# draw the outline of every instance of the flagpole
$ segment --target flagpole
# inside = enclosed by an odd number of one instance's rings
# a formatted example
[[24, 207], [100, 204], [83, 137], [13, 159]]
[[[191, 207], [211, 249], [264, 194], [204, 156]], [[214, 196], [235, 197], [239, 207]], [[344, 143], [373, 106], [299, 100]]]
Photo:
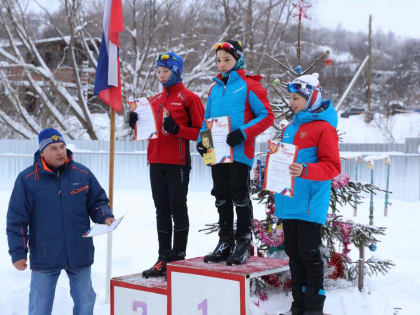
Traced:
[[[110, 142], [109, 165], [109, 191], [108, 195], [109, 199], [109, 206], [112, 212], [113, 210], [113, 203], [114, 169], [114, 164], [115, 142], [115, 109], [111, 106], [111, 115], [110, 120], [111, 118], [110, 129]], [[112, 233], [107, 233], [107, 249], [106, 272], [106, 281], [105, 285], [106, 289], [105, 296], [105, 304], [108, 304], [110, 301], [110, 281], [111, 277], [112, 257]]]

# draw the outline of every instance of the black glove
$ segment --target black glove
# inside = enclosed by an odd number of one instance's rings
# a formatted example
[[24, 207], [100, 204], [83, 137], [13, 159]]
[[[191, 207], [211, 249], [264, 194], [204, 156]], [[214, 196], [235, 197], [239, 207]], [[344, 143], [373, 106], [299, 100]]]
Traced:
[[133, 129], [135, 129], [136, 122], [138, 121], [138, 114], [135, 112], [131, 111], [129, 114], [129, 126]]
[[169, 116], [165, 118], [164, 119], [163, 124], [164, 130], [168, 132], [177, 135], [179, 131], [179, 126], [172, 117], [173, 116]]
[[227, 139], [226, 142], [229, 146], [233, 147], [241, 143], [245, 140], [244, 136], [241, 130], [239, 129], [235, 129], [235, 130], [231, 132], [227, 135]]
[[203, 156], [206, 152], [207, 154], [207, 150], [203, 145], [201, 141], [197, 143], [196, 148], [200, 155]]

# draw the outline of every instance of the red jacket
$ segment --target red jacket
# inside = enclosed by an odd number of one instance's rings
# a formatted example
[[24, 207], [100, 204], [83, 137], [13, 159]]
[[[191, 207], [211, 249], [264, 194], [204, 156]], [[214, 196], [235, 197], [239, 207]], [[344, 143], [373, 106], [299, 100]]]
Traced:
[[[147, 155], [148, 154], [148, 163], [156, 163], [182, 165], [190, 165], [189, 140], [197, 141], [200, 130], [201, 124], [204, 118], [204, 109], [200, 97], [186, 88], [181, 82], [168, 88], [165, 87], [163, 92], [149, 98], [156, 116], [158, 133], [158, 138], [149, 140]], [[180, 127], [177, 135], [166, 133], [162, 130], [163, 116], [164, 108], [168, 110], [175, 121]]]

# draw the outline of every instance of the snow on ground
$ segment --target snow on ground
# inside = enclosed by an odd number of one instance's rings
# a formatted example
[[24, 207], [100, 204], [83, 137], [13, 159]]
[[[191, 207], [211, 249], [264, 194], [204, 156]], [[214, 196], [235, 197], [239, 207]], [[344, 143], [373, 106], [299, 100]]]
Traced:
[[[383, 217], [383, 199], [376, 199], [374, 224], [388, 227], [387, 234], [378, 245], [377, 251], [373, 253], [376, 257], [392, 259], [396, 265], [387, 275], [366, 279], [365, 292], [359, 292], [356, 286], [347, 282], [336, 284], [340, 289], [328, 290], [325, 311], [334, 315], [380, 315], [396, 314], [394, 308], [402, 308], [398, 314], [420, 314], [420, 280], [418, 266], [420, 255], [416, 233], [420, 224], [420, 202], [410, 203], [393, 200], [388, 217]], [[155, 211], [150, 191], [116, 191], [114, 198], [115, 212], [117, 217], [127, 213], [126, 217], [113, 235], [113, 256], [112, 277], [137, 273], [153, 264], [157, 257], [157, 240], [155, 224]], [[30, 276], [30, 271], [18, 272], [12, 265], [8, 253], [6, 234], [0, 233], [0, 249], [3, 254], [0, 257], [0, 297], [0, 315], [25, 315], [27, 311]], [[207, 223], [217, 222], [217, 213], [214, 207], [214, 201], [209, 192], [194, 192], [189, 194], [188, 200], [191, 225], [187, 257], [203, 256], [212, 250], [217, 241], [216, 233], [205, 235], [197, 231]], [[92, 270], [93, 285], [97, 294], [97, 302], [95, 306], [95, 315], [109, 314], [109, 305], [104, 303], [105, 283], [106, 235], [94, 238], [96, 250], [95, 263]], [[275, 291], [269, 291], [269, 300], [259, 303], [259, 308], [252, 303], [252, 315], [275, 314], [290, 307], [291, 297]], [[66, 315], [72, 314], [72, 302], [69, 292], [68, 278], [63, 272], [57, 286], [53, 314]], [[0, 208], [4, 210], [0, 220], [0, 229], [5, 230], [6, 211], [11, 191], [0, 191]], [[367, 224], [369, 204], [367, 200], [359, 209], [359, 215], [355, 221]], [[264, 208], [254, 202], [255, 218], [264, 218]], [[353, 219], [352, 209], [345, 209], [343, 213], [345, 218]], [[366, 249], [367, 259], [371, 253]], [[258, 298], [253, 296], [253, 301], [258, 302]]]
[[420, 137], [420, 113], [415, 112], [411, 113], [394, 115], [388, 118], [382, 115], [375, 114], [373, 121], [369, 124], [364, 122], [364, 115], [355, 115], [348, 118], [343, 118], [339, 116], [338, 124], [337, 128], [340, 134], [345, 133], [342, 135], [343, 143], [404, 143], [406, 138], [413, 138]]

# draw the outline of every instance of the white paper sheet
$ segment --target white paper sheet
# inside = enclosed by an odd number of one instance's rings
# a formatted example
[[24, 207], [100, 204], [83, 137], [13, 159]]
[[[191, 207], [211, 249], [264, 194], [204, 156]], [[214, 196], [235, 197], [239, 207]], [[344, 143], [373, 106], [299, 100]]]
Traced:
[[83, 234], [83, 237], [92, 237], [108, 233], [116, 229], [124, 217], [123, 215], [121, 218], [117, 219], [109, 226], [105, 224], [95, 224], [87, 231]]
[[282, 194], [286, 196], [293, 197], [294, 189], [294, 177], [289, 174], [289, 165], [295, 161], [297, 151], [295, 145], [286, 143], [276, 142], [269, 140], [268, 143], [269, 153], [267, 154], [265, 174], [264, 185], [262, 189]]
[[211, 129], [213, 143], [215, 155], [215, 164], [222, 163], [233, 163], [233, 148], [229, 146], [226, 142], [227, 136], [231, 130], [230, 125], [230, 118], [227, 116], [221, 116], [223, 117], [218, 117], [206, 120], [208, 130]]
[[135, 136], [134, 140], [147, 140], [154, 139], [158, 137], [157, 132], [156, 118], [151, 105], [147, 98], [144, 97], [136, 99], [133, 99], [128, 102], [133, 111], [137, 113], [138, 117], [138, 122], [137, 120], [136, 127]]

